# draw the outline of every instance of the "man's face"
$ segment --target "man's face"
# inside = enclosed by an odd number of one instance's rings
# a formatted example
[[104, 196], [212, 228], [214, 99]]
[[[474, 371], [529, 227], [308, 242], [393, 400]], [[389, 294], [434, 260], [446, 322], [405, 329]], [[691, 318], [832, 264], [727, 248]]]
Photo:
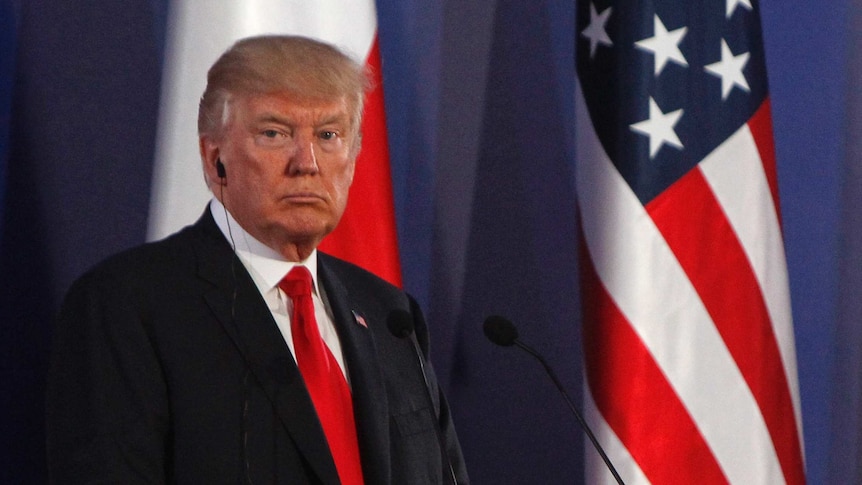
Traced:
[[346, 97], [329, 100], [301, 100], [286, 92], [264, 95], [235, 97], [230, 104], [227, 124], [220, 138], [213, 144], [217, 146], [217, 156], [225, 166], [226, 176], [221, 199], [239, 224], [254, 237], [287, 257], [295, 258], [294, 251], [299, 248], [299, 257], [303, 258], [335, 227], [344, 211], [354, 172], [357, 140], [350, 122], [350, 113]]

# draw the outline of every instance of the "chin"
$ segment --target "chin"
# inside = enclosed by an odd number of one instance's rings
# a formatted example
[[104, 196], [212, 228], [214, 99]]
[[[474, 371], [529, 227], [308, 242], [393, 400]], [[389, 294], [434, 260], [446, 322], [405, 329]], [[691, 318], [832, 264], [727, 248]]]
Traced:
[[323, 224], [316, 220], [314, 224], [294, 224], [282, 226], [282, 229], [278, 232], [283, 236], [282, 238], [285, 242], [303, 244], [307, 244], [312, 243], [317, 244], [331, 231], [331, 227], [327, 224]]

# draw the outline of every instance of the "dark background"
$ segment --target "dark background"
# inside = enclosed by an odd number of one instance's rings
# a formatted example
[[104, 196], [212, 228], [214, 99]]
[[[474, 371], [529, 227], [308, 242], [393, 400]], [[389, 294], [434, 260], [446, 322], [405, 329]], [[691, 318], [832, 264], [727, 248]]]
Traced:
[[[451, 399], [471, 474], [476, 483], [581, 483], [583, 438], [568, 410], [537, 364], [521, 353], [489, 345], [479, 329], [485, 315], [501, 312], [520, 324], [522, 338], [543, 351], [577, 401], [582, 392], [574, 180], [574, 5], [571, 0], [495, 1], [378, 0], [379, 26], [404, 284], [422, 302], [432, 326], [434, 362]], [[51, 320], [69, 283], [97, 260], [145, 240], [168, 6], [168, 0], [90, 0], [0, 0], [0, 424], [0, 483], [41, 483], [45, 479], [42, 405]], [[862, 1], [772, 0], [761, 3], [778, 163], [781, 201], [793, 303], [809, 483], [862, 483], [862, 389], [862, 271], [862, 218], [857, 207], [862, 197], [862, 102], [857, 85], [862, 76]]]

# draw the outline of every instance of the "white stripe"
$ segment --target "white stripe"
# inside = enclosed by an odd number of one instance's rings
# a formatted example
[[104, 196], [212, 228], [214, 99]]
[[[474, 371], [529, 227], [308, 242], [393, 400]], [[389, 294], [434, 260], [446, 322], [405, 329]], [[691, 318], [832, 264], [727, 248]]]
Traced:
[[148, 239], [159, 239], [196, 220], [211, 197], [204, 183], [198, 146], [197, 127], [197, 106], [206, 84], [206, 72], [219, 55], [240, 38], [264, 33], [291, 33], [313, 37], [332, 43], [362, 62], [366, 59], [376, 34], [376, 12], [373, 0], [245, 0], [241, 2], [202, 0], [180, 0], [172, 3], [161, 95], [160, 112], [148, 231]]
[[[604, 419], [595, 404], [588, 386], [584, 391], [584, 416], [595, 435], [597, 440], [610, 458], [612, 463], [624, 482], [628, 484], [643, 484], [650, 483], [646, 476], [625, 447]], [[616, 481], [599, 454], [586, 435], [584, 439], [585, 459], [585, 473], [586, 483], [598, 485], [615, 485]]]
[[764, 297], [774, 333], [778, 343], [784, 370], [790, 389], [800, 440], [802, 444], [802, 429], [794, 338], [786, 261], [780, 226], [771, 192], [757, 146], [749, 127], [745, 125], [711, 154], [700, 164], [701, 170], [722, 207], [748, 258]]
[[621, 311], [650, 352], [693, 419], [731, 483], [783, 483], [784, 479], [768, 432], [755, 400], [696, 292], [650, 217], [609, 159], [595, 133], [579, 83], [576, 88], [578, 184], [578, 194], [586, 241], [599, 277]]

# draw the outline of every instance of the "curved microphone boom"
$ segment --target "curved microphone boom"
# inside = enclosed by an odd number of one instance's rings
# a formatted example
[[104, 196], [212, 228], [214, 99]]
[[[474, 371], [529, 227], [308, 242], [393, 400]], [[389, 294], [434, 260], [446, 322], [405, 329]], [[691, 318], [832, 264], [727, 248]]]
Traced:
[[625, 485], [614, 466], [597, 440], [591, 429], [566, 392], [553, 370], [541, 355], [535, 350], [520, 341], [517, 329], [511, 321], [504, 317], [497, 315], [493, 315], [486, 318], [483, 324], [483, 330], [487, 338], [496, 345], [503, 346], [517, 346], [536, 358], [541, 364], [564, 398], [582, 428], [601, 457], [605, 464], [616, 480], [618, 484]]
[[413, 316], [405, 310], [397, 309], [390, 312], [387, 318], [387, 326], [392, 335], [400, 339], [405, 339], [410, 340], [424, 381], [426, 394], [432, 417], [433, 427], [436, 434], [441, 454], [441, 460], [445, 469], [448, 469], [449, 475], [452, 485], [457, 485], [457, 481], [452, 464], [443, 439], [441, 428], [437, 419], [433, 419], [435, 415], [431, 389], [425, 369], [423, 357], [415, 339], [409, 338], [414, 332]]

